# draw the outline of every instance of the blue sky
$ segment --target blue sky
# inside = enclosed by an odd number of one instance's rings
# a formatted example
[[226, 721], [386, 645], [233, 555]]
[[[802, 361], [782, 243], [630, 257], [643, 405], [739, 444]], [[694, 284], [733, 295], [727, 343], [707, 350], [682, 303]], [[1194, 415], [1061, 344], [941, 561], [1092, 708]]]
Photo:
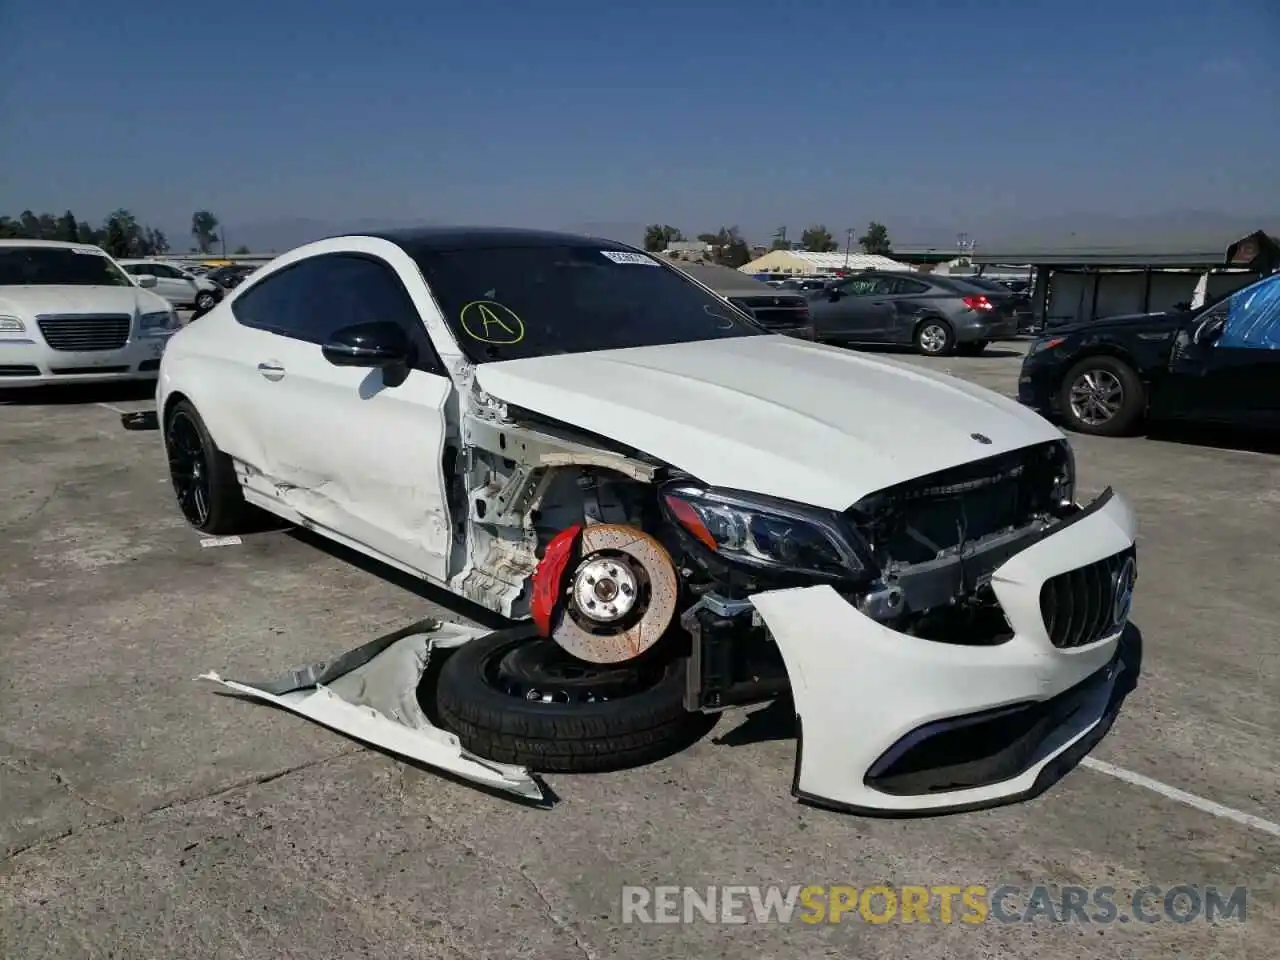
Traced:
[[229, 226], [282, 218], [432, 220], [549, 225], [662, 220], [692, 232], [736, 222], [754, 233], [821, 220], [836, 229], [877, 219], [906, 232], [962, 230], [969, 223], [1005, 225], [1091, 211], [1127, 217], [1189, 209], [1238, 214], [1280, 212], [1280, 5], [1274, 0], [1073, 0], [999, 0], [666, 2], [430, 3], [419, 0], [214, 0], [207, 2], [8, 0], [0, 5], [0, 124], [6, 144], [0, 211], [66, 209], [96, 220], [117, 205], [172, 231], [183, 232], [193, 209], [208, 207]]

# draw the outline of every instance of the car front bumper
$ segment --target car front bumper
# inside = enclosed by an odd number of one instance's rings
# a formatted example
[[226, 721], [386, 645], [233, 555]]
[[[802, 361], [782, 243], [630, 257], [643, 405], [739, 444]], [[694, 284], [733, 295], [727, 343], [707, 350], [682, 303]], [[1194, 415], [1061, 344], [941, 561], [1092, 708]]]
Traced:
[[783, 653], [801, 730], [793, 792], [801, 800], [836, 809], [880, 815], [917, 815], [979, 808], [1020, 800], [1045, 790], [1105, 733], [1137, 675], [1122, 646], [1127, 613], [1097, 641], [1065, 650], [1052, 645], [1041, 607], [1041, 587], [1052, 578], [1133, 549], [1135, 537], [1134, 515], [1124, 499], [1109, 492], [993, 571], [991, 585], [1013, 633], [997, 645], [948, 644], [899, 633], [863, 615], [829, 586], [795, 588], [756, 594], [751, 601]]
[[160, 359], [171, 334], [131, 338], [122, 348], [110, 350], [74, 351], [55, 350], [33, 339], [17, 340], [0, 340], [0, 388], [44, 386], [63, 383], [96, 383], [126, 380], [141, 380], [157, 378]]

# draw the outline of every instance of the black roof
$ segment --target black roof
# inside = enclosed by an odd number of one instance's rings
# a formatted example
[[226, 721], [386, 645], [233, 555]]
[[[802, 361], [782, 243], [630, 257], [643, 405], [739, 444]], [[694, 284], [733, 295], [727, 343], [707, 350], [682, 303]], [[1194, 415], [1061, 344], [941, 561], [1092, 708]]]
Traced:
[[400, 246], [410, 252], [423, 252], [512, 247], [530, 247], [593, 244], [605, 249], [628, 250], [628, 246], [614, 241], [563, 232], [511, 227], [475, 226], [432, 226], [381, 231], [362, 232], [358, 234], [387, 240]]

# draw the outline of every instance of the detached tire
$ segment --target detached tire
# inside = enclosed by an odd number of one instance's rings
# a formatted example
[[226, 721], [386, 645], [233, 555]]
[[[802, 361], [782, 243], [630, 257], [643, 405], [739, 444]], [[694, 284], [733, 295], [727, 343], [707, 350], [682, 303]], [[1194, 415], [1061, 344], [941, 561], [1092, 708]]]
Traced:
[[[522, 765], [539, 772], [600, 772], [637, 766], [659, 760], [687, 746], [709, 726], [707, 718], [684, 710], [685, 658], [653, 665], [651, 684], [614, 698], [584, 702], [546, 702], [526, 698], [499, 688], [497, 669], [529, 644], [555, 645], [553, 641], [531, 636], [527, 624], [473, 639], [450, 654], [437, 677], [435, 704], [441, 723], [456, 734], [466, 749], [491, 760]], [[608, 668], [585, 663], [581, 666], [613, 677], [629, 665]]]
[[1065, 375], [1057, 393], [1057, 408], [1064, 422], [1073, 431], [1085, 434], [1116, 437], [1133, 433], [1145, 416], [1147, 403], [1146, 389], [1136, 371], [1125, 361], [1109, 355], [1098, 355], [1081, 359]]

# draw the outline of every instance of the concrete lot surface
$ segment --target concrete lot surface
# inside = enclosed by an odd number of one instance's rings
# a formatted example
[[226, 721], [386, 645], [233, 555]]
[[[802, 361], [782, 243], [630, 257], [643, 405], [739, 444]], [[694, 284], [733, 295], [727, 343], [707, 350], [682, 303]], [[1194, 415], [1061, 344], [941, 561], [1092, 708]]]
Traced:
[[[795, 741], [745, 736], [744, 713], [731, 714], [690, 750], [650, 767], [609, 775], [548, 778], [561, 801], [549, 810], [526, 808], [393, 761], [290, 715], [219, 695], [191, 679], [208, 669], [251, 680], [331, 656], [423, 616], [443, 614], [437, 597], [283, 530], [252, 535], [238, 545], [208, 548], [177, 514], [156, 433], [122, 431], [117, 411], [147, 408], [147, 390], [0, 396], [0, 848], [0, 955], [6, 958], [630, 958], [687, 957], [768, 958], [1255, 958], [1274, 957], [1280, 933], [1280, 839], [1266, 829], [1280, 820], [1280, 615], [1274, 595], [1280, 566], [1280, 458], [1271, 452], [1192, 445], [1174, 440], [1074, 438], [1083, 488], [1093, 493], [1113, 483], [1139, 511], [1141, 572], [1134, 614], [1145, 644], [1142, 681], [1094, 758], [1230, 809], [1224, 812], [1081, 766], [1037, 801], [998, 810], [930, 820], [870, 820], [817, 811], [790, 799]], [[842, 924], [622, 924], [621, 887], [633, 884], [1019, 885], [1112, 886], [1124, 891], [1146, 886], [1248, 887], [1245, 920], [1138, 923], [870, 923], [851, 913]], [[1016, 351], [973, 359], [914, 359], [1012, 394], [1019, 366]]]

